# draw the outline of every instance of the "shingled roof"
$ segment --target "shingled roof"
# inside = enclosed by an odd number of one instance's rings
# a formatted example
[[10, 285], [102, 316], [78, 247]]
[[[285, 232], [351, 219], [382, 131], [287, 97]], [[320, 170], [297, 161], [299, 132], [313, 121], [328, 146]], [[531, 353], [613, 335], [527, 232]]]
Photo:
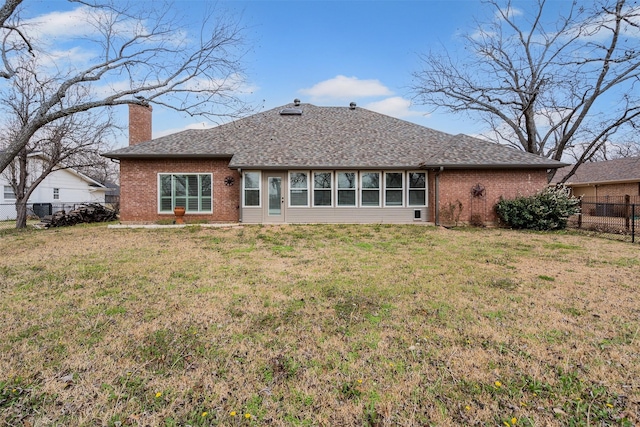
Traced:
[[[361, 108], [339, 107], [320, 107], [310, 104], [289, 104], [206, 130], [188, 130], [103, 154], [107, 157], [120, 159], [139, 158], [231, 158], [229, 167], [248, 169], [343, 168], [363, 169], [370, 168], [399, 169], [440, 167], [459, 168], [559, 168], [565, 164], [508, 147], [495, 144], [465, 135], [452, 135]], [[302, 114], [281, 114], [283, 109], [300, 109]]]
[[[575, 174], [570, 177], [565, 184], [569, 185], [590, 184], [612, 183], [621, 182], [636, 182], [640, 181], [640, 157], [629, 157], [604, 161], [583, 163], [578, 168]], [[572, 170], [573, 164], [559, 169], [554, 177], [554, 181], [558, 181]]]

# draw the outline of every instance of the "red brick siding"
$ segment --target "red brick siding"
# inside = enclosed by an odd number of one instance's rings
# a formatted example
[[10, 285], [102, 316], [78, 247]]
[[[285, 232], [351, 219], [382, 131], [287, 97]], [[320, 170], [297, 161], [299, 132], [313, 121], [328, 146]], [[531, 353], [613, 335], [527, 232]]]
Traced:
[[[239, 218], [240, 188], [241, 184], [239, 172], [228, 168], [229, 160], [199, 159], [122, 159], [120, 163], [121, 177], [120, 175], [121, 193], [120, 216], [121, 222], [151, 222], [164, 219], [172, 219], [174, 214], [158, 214], [158, 173], [212, 173], [213, 181], [213, 214], [186, 214], [185, 221], [203, 219], [210, 222], [236, 222]], [[226, 176], [232, 176], [236, 182], [231, 186], [227, 186], [224, 181]]]
[[141, 142], [150, 141], [152, 138], [152, 107], [133, 104], [129, 104], [129, 145], [134, 145]]
[[[462, 205], [462, 210], [459, 218], [461, 222], [470, 222], [472, 213], [486, 223], [495, 223], [497, 219], [495, 212], [495, 204], [502, 198], [512, 198], [523, 195], [531, 195], [547, 187], [547, 175], [545, 170], [523, 170], [519, 169], [505, 170], [444, 170], [440, 175], [440, 182], [439, 206], [435, 206], [435, 172], [430, 173], [430, 219], [435, 220], [436, 208], [441, 212], [451, 203], [455, 204], [458, 200]], [[474, 198], [471, 191], [478, 183], [485, 188], [485, 199]]]

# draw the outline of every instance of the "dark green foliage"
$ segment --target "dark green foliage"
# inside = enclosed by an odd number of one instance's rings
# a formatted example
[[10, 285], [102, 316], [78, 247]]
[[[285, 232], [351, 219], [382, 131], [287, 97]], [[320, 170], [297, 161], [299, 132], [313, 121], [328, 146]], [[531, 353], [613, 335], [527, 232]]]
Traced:
[[579, 212], [579, 199], [570, 196], [564, 187], [559, 186], [549, 188], [533, 196], [525, 197], [519, 197], [511, 200], [501, 199], [496, 206], [496, 211], [500, 220], [510, 227], [517, 229], [548, 230], [566, 229], [568, 217]]

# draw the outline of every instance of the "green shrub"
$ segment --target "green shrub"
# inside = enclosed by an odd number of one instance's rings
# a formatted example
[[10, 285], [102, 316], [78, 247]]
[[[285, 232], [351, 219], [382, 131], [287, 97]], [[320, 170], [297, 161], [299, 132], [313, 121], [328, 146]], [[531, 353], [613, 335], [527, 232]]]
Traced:
[[496, 212], [501, 221], [510, 227], [518, 229], [549, 230], [566, 229], [568, 217], [579, 212], [579, 199], [570, 196], [566, 188], [562, 186], [550, 187], [534, 196], [524, 197], [518, 197], [514, 199], [501, 199], [496, 206]]

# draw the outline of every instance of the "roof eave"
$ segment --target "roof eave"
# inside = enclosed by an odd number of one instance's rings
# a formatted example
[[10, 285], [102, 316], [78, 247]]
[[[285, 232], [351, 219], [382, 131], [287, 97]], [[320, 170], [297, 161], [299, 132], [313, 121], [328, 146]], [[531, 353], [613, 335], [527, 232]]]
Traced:
[[167, 154], [169, 153], [157, 154], [128, 154], [108, 153], [104, 153], [100, 155], [107, 158], [116, 159], [166, 159], [183, 158], [206, 159], [229, 159], [233, 157], [233, 154], [197, 154], [175, 153]]

